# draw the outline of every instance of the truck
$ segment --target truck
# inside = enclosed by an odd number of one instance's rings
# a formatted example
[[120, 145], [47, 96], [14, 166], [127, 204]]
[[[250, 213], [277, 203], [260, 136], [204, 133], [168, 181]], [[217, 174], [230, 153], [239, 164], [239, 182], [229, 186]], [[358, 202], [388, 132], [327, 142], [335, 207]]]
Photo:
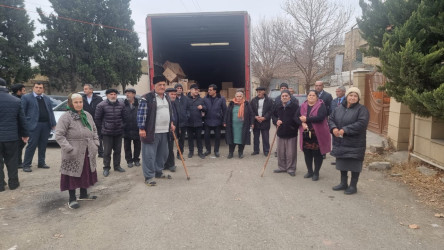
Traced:
[[168, 61], [178, 63], [186, 74], [186, 78], [196, 81], [200, 89], [207, 89], [210, 84], [218, 85], [218, 90], [222, 89], [222, 82], [232, 82], [232, 88], [244, 88], [246, 98], [250, 99], [250, 18], [248, 13], [243, 11], [234, 11], [232, 12], [211, 12], [189, 13], [151, 14], [147, 15], [146, 19], [148, 62], [150, 89], [154, 88], [152, 81], [154, 76], [163, 74], [164, 70], [163, 64]]

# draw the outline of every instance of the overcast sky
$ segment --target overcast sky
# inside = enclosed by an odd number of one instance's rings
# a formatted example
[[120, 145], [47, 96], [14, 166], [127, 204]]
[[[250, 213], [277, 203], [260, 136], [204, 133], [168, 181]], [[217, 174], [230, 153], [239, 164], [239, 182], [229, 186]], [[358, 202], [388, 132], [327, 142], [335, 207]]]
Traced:
[[[145, 18], [147, 14], [168, 13], [201, 12], [230, 11], [246, 11], [251, 15], [252, 26], [263, 18], [271, 18], [284, 15], [281, 7], [285, 0], [131, 0], [132, 19], [135, 21], [135, 30], [138, 34], [142, 48], [146, 51]], [[48, 0], [25, 0], [25, 7], [28, 11], [28, 15], [33, 19], [36, 27], [36, 35], [40, 28], [36, 11], [36, 7], [41, 7], [46, 14], [50, 14], [52, 11], [51, 5]], [[359, 0], [336, 0], [344, 6], [351, 6], [354, 10], [354, 17], [360, 16], [361, 10], [358, 4]], [[354, 18], [351, 22], [355, 23]]]

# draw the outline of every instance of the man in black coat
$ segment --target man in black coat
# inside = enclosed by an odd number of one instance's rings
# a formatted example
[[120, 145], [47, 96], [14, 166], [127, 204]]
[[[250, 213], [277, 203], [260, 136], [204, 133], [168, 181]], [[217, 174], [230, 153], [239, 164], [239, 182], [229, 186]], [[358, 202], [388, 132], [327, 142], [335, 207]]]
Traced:
[[[177, 107], [179, 115], [179, 121], [176, 128], [178, 137], [180, 151], [184, 154], [184, 142], [187, 130], [187, 119], [188, 121], [187, 115], [188, 97], [183, 92], [183, 86], [179, 83], [175, 85], [175, 89], [177, 90], [175, 103], [177, 104]], [[179, 151], [178, 149], [177, 154], [177, 159], [179, 159], [180, 161]]]
[[273, 101], [265, 93], [265, 87], [256, 87], [257, 95], [251, 102], [251, 106], [255, 117], [253, 133], [254, 137], [254, 150], [252, 155], [256, 155], [259, 154], [259, 138], [262, 133], [263, 154], [267, 156], [269, 152], [270, 147], [269, 142], [269, 138], [270, 122], [273, 111]]
[[[139, 102], [135, 97], [136, 93], [136, 90], [132, 88], [127, 88], [124, 92], [127, 98], [124, 102], [125, 108], [126, 118], [124, 121], [125, 126], [124, 131], [124, 143], [125, 159], [129, 168], [135, 166], [139, 167], [140, 165], [141, 140], [140, 142], [139, 129], [137, 123], [137, 117]], [[133, 143], [134, 153], [132, 152], [131, 147], [131, 143]]]
[[199, 89], [197, 84], [192, 84], [190, 87], [190, 92], [188, 96], [189, 100], [188, 99], [187, 111], [186, 111], [188, 119], [188, 130], [187, 128], [189, 151], [188, 158], [192, 158], [194, 154], [194, 139], [197, 143], [198, 154], [200, 158], [204, 159], [206, 157], [203, 153], [202, 136], [203, 118], [205, 114], [206, 108], [204, 103], [203, 98], [200, 97], [199, 93]]
[[6, 182], [4, 181], [5, 177], [3, 166], [5, 163], [8, 173], [8, 181], [9, 189], [13, 190], [19, 187], [18, 170], [18, 157], [17, 155], [18, 151], [19, 139], [26, 143], [29, 137], [29, 134], [24, 113], [21, 106], [21, 100], [10, 95], [6, 87], [6, 81], [0, 77], [0, 112], [1, 113], [0, 126], [0, 192], [5, 191]]
[[122, 138], [124, 130], [124, 126], [123, 122], [127, 119], [124, 104], [116, 99], [118, 91], [115, 89], [108, 89], [106, 92], [107, 99], [99, 104], [96, 109], [95, 116], [96, 124], [98, 131], [101, 131], [101, 135], [103, 139], [104, 150], [103, 159], [104, 170], [103, 173], [104, 177], [108, 177], [111, 166], [111, 154], [113, 150], [113, 166], [115, 171], [122, 172], [126, 171], [120, 166], [121, 160], [121, 156]]
[[328, 114], [329, 116], [331, 111], [331, 107], [332, 101], [333, 99], [331, 94], [323, 90], [324, 86], [324, 83], [321, 81], [316, 81], [315, 84], [315, 89], [319, 94], [319, 99], [323, 100], [324, 103], [327, 109]]
[[[176, 170], [175, 160], [173, 148], [175, 143], [173, 134], [171, 133], [175, 133], [175, 134], [177, 138], [178, 132], [177, 134], [178, 130], [173, 131], [169, 132], [168, 137], [168, 157], [164, 165], [164, 170], [170, 170], [171, 172], [175, 172]], [[180, 121], [178, 110], [178, 104], [174, 101], [176, 101], [176, 97], [177, 91], [175, 88], [167, 88], [165, 92], [167, 93], [170, 99], [172, 108], [173, 123], [176, 128], [177, 126]]]
[[[26, 95], [26, 89], [24, 85], [22, 84], [16, 84], [11, 87], [12, 95], [20, 99], [25, 93]], [[23, 140], [19, 140], [18, 153], [18, 168], [23, 168], [23, 163], [22, 159], [23, 149], [26, 144], [26, 143], [23, 142]]]
[[225, 98], [218, 93], [217, 92], [217, 85], [211, 84], [208, 89], [208, 93], [204, 100], [205, 105], [207, 109], [205, 116], [205, 145], [206, 149], [205, 156], [211, 154], [211, 131], [214, 131], [215, 138], [214, 151], [215, 156], [218, 157], [220, 156], [219, 151], [221, 131], [221, 127], [223, 123], [225, 113], [227, 109], [226, 102]]
[[[98, 97], [100, 96], [94, 94], [93, 91], [94, 90], [92, 85], [90, 84], [85, 84], [83, 88], [84, 92], [83, 97], [83, 109], [89, 113], [90, 113], [93, 118], [95, 123], [97, 124], [97, 122], [95, 119], [95, 112], [97, 105], [103, 101], [102, 97]], [[103, 157], [103, 140], [99, 139], [100, 143], [98, 150], [98, 157]], [[102, 137], [100, 133], [102, 132], [98, 131], [98, 134], [100, 138]]]

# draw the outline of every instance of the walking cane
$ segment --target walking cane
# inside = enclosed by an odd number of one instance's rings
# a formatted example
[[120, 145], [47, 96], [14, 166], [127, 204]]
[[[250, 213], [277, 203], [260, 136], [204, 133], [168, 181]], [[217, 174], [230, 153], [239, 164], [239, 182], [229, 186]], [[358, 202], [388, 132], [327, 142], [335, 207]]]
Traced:
[[265, 170], [267, 165], [272, 151], [275, 141], [277, 134], [277, 130], [278, 132], [279, 127], [277, 127], [276, 132], [275, 132], [273, 140], [271, 146], [270, 150], [269, 150], [267, 158], [262, 170], [261, 177], [265, 176], [264, 175]]
[[175, 142], [176, 146], [178, 151], [184, 168], [187, 178], [187, 180], [191, 180], [190, 179], [184, 159], [178, 143], [177, 138], [174, 131], [172, 132]]

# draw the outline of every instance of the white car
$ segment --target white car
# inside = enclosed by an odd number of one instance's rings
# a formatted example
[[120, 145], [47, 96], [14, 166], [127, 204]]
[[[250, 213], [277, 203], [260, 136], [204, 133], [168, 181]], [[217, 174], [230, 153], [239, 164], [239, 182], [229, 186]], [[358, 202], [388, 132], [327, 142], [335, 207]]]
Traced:
[[[55, 107], [53, 109], [54, 114], [56, 122], [57, 123], [60, 117], [66, 112], [67, 112], [67, 101], [69, 100], [66, 100], [64, 101]], [[55, 139], [55, 131], [52, 130], [48, 139], [48, 141], [49, 143], [56, 142]], [[123, 102], [126, 98], [126, 96], [124, 95], [118, 95], [117, 97], [119, 101]], [[106, 96], [101, 96], [103, 100], [106, 100]]]

